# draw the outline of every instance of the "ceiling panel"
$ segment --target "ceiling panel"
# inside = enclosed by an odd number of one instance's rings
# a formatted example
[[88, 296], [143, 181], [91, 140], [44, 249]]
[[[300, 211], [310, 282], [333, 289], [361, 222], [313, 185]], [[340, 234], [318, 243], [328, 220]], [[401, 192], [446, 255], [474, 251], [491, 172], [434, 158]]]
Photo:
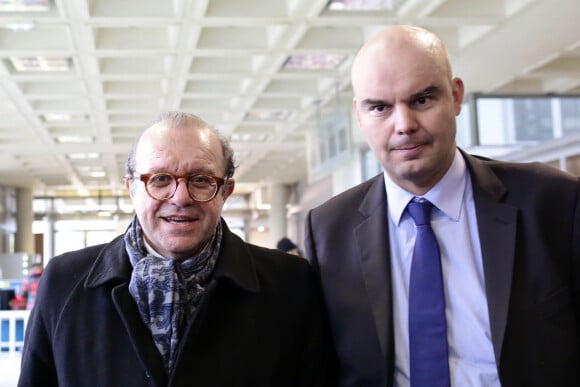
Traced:
[[[333, 117], [337, 111], [349, 112], [352, 95], [348, 71], [354, 53], [369, 36], [388, 24], [409, 23], [433, 29], [448, 43], [456, 73], [464, 78], [468, 92], [539, 93], [580, 93], [580, 3], [576, 0], [411, 0], [396, 2], [397, 9], [348, 11], [328, 9], [329, 0], [178, 0], [166, 2], [155, 0], [53, 0], [49, 12], [29, 11], [12, 12], [0, 10], [0, 181], [31, 187], [38, 195], [73, 195], [80, 191], [92, 195], [124, 192], [122, 178], [125, 158], [136, 135], [163, 109], [180, 109], [196, 113], [230, 137], [240, 166], [236, 178], [242, 193], [276, 183], [295, 183], [307, 179], [307, 135], [316, 130], [320, 117]], [[324, 68], [325, 59], [333, 64]]]

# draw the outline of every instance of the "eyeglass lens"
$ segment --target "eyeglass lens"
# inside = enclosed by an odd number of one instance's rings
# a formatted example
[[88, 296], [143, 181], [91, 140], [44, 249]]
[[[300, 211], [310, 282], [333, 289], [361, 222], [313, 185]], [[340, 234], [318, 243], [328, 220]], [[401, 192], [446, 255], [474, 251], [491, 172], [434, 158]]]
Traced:
[[[170, 174], [164, 173], [158, 173], [150, 176], [146, 185], [148, 193], [157, 200], [165, 200], [170, 198], [175, 194], [178, 184], [176, 177]], [[192, 175], [187, 178], [187, 183], [188, 191], [192, 199], [199, 201], [210, 201], [215, 195], [218, 188], [218, 184], [211, 176], [203, 175]]]

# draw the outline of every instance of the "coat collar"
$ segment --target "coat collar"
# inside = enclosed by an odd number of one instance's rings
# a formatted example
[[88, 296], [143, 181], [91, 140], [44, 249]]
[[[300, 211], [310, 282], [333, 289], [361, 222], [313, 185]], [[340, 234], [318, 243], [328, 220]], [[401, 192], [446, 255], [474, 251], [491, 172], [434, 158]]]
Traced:
[[380, 174], [371, 179], [370, 184], [360, 205], [359, 210], [362, 215], [366, 217], [376, 214], [377, 210], [381, 211], [381, 215], [386, 215], [384, 208], [386, 201], [385, 185], [384, 178], [384, 174]]
[[124, 235], [119, 235], [109, 243], [105, 245], [96, 258], [89, 272], [85, 281], [85, 287], [91, 288], [100, 286], [107, 282], [112, 281], [119, 283], [127, 282], [131, 276], [132, 268], [128, 255], [125, 249]]
[[491, 160], [471, 155], [460, 149], [459, 150], [466, 162], [468, 170], [472, 178], [472, 184], [476, 192], [476, 188], [484, 192], [492, 201], [500, 201], [507, 192], [507, 189], [501, 180], [497, 176], [486, 162]]
[[392, 309], [392, 298], [390, 282], [390, 253], [388, 241], [387, 206], [383, 173], [370, 180], [367, 185], [366, 192], [358, 209], [362, 217], [360, 223], [355, 227], [354, 232], [358, 247], [360, 263], [367, 292], [383, 356], [388, 368], [388, 375], [392, 375], [392, 362], [385, 360], [393, 358], [394, 347], [392, 337], [392, 319], [390, 313]]
[[483, 262], [489, 318], [493, 345], [497, 364], [500, 365], [502, 349], [507, 321], [513, 274], [513, 270], [516, 251], [516, 245], [518, 214], [518, 208], [504, 201], [509, 191], [503, 182], [494, 171], [493, 165], [494, 161], [469, 155], [462, 151], [462, 155], [465, 159], [471, 176]]
[[216, 266], [213, 278], [218, 281], [222, 279], [227, 280], [244, 290], [253, 293], [257, 293], [260, 289], [258, 277], [253, 256], [248, 244], [239, 237], [230, 231], [225, 222], [222, 218], [223, 235], [221, 249]]
[[[253, 257], [246, 243], [240, 238], [231, 232], [222, 218], [223, 236], [220, 252], [212, 280], [219, 280], [224, 279], [249, 292], [258, 292], [260, 288]], [[129, 282], [133, 268], [125, 248], [124, 235], [120, 235], [103, 247], [90, 270], [85, 283], [85, 287], [91, 288], [100, 286], [110, 281], [120, 283]]]

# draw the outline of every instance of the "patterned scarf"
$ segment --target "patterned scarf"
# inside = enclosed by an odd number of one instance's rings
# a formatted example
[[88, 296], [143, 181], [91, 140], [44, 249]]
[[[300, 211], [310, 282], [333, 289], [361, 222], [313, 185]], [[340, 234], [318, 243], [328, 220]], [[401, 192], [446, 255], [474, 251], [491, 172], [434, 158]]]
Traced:
[[205, 290], [204, 288], [213, 271], [220, 248], [222, 236], [222, 226], [219, 222], [213, 237], [199, 254], [181, 261], [168, 258], [164, 258], [148, 253], [143, 238], [142, 228], [136, 216], [127, 229], [125, 236], [125, 245], [133, 267], [132, 275], [129, 286], [129, 291], [136, 302], [143, 322], [150, 328], [155, 343], [163, 358], [168, 374], [174, 363], [178, 344], [184, 328], [193, 315]]

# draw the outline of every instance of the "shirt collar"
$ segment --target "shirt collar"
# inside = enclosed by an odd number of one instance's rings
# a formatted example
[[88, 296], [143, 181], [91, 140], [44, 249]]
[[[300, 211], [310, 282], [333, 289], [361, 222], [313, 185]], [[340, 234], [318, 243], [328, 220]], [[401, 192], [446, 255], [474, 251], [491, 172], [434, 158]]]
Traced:
[[[456, 149], [454, 158], [450, 167], [441, 180], [424, 195], [422, 197], [428, 200], [436, 207], [450, 218], [458, 221], [462, 205], [466, 183], [466, 166], [465, 161], [458, 150]], [[388, 201], [388, 209], [389, 215], [397, 225], [398, 224], [407, 205], [415, 196], [402, 188], [398, 185], [384, 172], [385, 185]]]
[[155, 250], [147, 241], [143, 236], [143, 242], [148, 254], [159, 258], [164, 258], [165, 260], [165, 257], [164, 257]]

